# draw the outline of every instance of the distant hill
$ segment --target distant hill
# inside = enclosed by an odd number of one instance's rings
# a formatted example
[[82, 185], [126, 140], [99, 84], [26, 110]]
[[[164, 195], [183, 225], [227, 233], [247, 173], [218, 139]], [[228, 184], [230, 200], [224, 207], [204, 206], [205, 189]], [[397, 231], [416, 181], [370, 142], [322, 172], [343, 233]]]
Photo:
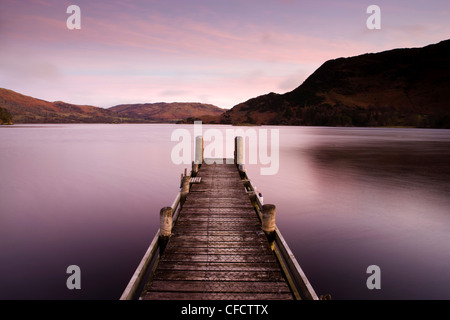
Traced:
[[51, 102], [20, 94], [11, 90], [0, 88], [0, 107], [9, 111], [15, 123], [144, 123], [167, 122], [187, 122], [197, 119], [211, 119], [221, 115], [224, 110], [212, 105], [197, 103], [167, 103], [124, 105], [117, 106], [107, 109], [86, 105], [76, 105], [59, 101], [55, 102]]
[[132, 118], [137, 118], [148, 121], [155, 121], [184, 122], [196, 119], [201, 119], [204, 117], [210, 119], [219, 116], [225, 112], [225, 110], [213, 105], [198, 103], [166, 103], [163, 102], [159, 103], [133, 104], [117, 105], [108, 109], [121, 116]]
[[221, 116], [220, 123], [243, 123], [285, 125], [346, 126], [400, 126], [450, 128], [450, 39], [423, 48], [399, 49], [347, 58], [343, 58], [327, 61], [298, 87], [292, 91], [284, 94], [271, 93], [251, 99], [235, 106]]
[[15, 123], [105, 123], [115, 122], [120, 120], [116, 114], [109, 110], [92, 106], [84, 105], [75, 105], [59, 101], [55, 102], [49, 102], [44, 100], [38, 99], [20, 94], [11, 90], [0, 88], [0, 107], [6, 108], [11, 114]]

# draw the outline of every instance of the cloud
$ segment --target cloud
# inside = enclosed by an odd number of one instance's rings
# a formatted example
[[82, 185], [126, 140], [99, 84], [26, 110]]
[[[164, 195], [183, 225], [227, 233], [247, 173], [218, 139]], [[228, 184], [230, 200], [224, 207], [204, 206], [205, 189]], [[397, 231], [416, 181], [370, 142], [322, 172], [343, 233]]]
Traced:
[[256, 25], [251, 22], [243, 21], [239, 24], [222, 21], [199, 21], [185, 17], [172, 17], [159, 12], [154, 12], [149, 16], [131, 15], [127, 10], [110, 13], [116, 6], [106, 6], [105, 12], [93, 11], [97, 14], [91, 14], [89, 8], [82, 7], [82, 30], [74, 31], [68, 31], [65, 27], [66, 13], [39, 15], [25, 12], [9, 19], [9, 28], [3, 32], [4, 37], [38, 45], [43, 48], [47, 46], [58, 47], [57, 51], [76, 50], [80, 46], [102, 50], [120, 50], [132, 56], [137, 52], [147, 52], [149, 56], [156, 55], [167, 55], [179, 57], [187, 57], [223, 59], [243, 59], [263, 61], [299, 62], [299, 55], [303, 59], [317, 58], [317, 48], [323, 47], [322, 40], [300, 33], [295, 33], [276, 26]]
[[[1, 83], [15, 84], [19, 88], [38, 88], [54, 97], [56, 87], [61, 88], [59, 100], [86, 99], [92, 104], [105, 105], [115, 100], [126, 103], [131, 100], [145, 102], [169, 99], [192, 100], [203, 98], [222, 107], [229, 107], [254, 96], [278, 90], [282, 93], [294, 89], [323, 63], [330, 59], [386, 50], [401, 46], [419, 46], [439, 41], [450, 32], [448, 24], [440, 24], [446, 17], [440, 14], [435, 17], [438, 21], [420, 20], [422, 11], [411, 5], [407, 12], [418, 12], [410, 22], [403, 17], [401, 8], [382, 7], [382, 31], [375, 33], [365, 29], [365, 6], [354, 2], [327, 2], [276, 0], [244, 2], [231, 0], [226, 2], [190, 1], [78, 1], [82, 12], [82, 30], [70, 31], [64, 26], [68, 16], [65, 10], [71, 2], [50, 0], [23, 1], [1, 0], [0, 5], [0, 40], [4, 46], [0, 55]], [[390, 23], [389, 10], [393, 11], [393, 18], [401, 20]]]

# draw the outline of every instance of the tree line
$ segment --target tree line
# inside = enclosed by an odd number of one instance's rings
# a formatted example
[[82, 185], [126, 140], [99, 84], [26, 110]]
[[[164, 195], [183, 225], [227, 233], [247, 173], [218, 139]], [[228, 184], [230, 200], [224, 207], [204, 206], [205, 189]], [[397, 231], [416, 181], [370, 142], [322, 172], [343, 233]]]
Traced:
[[12, 125], [13, 123], [13, 118], [10, 112], [5, 108], [0, 107], [0, 125]]

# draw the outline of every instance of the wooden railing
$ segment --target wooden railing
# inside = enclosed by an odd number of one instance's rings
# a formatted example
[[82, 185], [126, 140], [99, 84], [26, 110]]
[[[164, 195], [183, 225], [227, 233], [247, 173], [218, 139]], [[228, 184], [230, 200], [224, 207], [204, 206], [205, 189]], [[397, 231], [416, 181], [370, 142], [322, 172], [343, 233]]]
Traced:
[[[119, 300], [132, 300], [137, 298], [140, 293], [144, 280], [150, 268], [157, 264], [158, 255], [159, 251], [160, 239], [160, 229], [158, 229], [152, 241], [140, 263], [134, 273], [123, 293]], [[180, 205], [181, 196], [181, 192], [179, 192], [176, 197], [171, 207], [173, 211], [174, 215], [174, 222], [178, 216], [179, 209]]]
[[[274, 251], [283, 269], [296, 299], [315, 300], [320, 300], [296, 259], [282, 235], [278, 227], [275, 227], [275, 232], [274, 243], [275, 241]], [[263, 204], [254, 186], [244, 171], [243, 173], [244, 177], [243, 179], [247, 189], [254, 203], [255, 208], [261, 221], [262, 220], [261, 211], [262, 213]]]

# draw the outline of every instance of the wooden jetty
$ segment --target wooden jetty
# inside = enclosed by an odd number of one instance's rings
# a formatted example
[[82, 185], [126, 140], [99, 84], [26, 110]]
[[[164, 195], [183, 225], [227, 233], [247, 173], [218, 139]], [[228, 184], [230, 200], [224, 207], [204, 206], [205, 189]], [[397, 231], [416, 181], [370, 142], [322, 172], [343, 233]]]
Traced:
[[135, 299], [164, 300], [239, 300], [243, 299], [258, 300], [296, 300], [300, 299], [317, 300], [317, 296], [275, 224], [275, 205], [263, 205], [252, 183], [248, 178], [242, 163], [242, 139], [236, 138], [235, 159], [203, 159], [203, 141], [197, 136], [196, 153], [190, 176], [185, 172], [181, 179], [181, 189], [172, 206], [161, 209], [160, 216], [161, 225], [146, 253], [120, 299], [125, 300]]

